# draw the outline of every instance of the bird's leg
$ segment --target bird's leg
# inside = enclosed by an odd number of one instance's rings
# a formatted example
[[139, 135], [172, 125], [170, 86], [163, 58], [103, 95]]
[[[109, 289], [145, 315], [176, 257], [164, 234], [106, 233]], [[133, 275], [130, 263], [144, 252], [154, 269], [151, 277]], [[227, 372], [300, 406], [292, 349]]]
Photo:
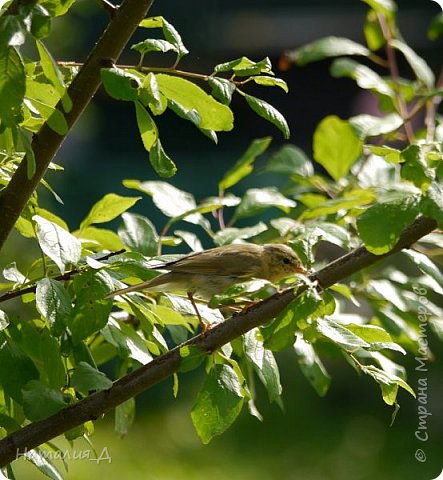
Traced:
[[200, 325], [204, 334], [205, 333], [211, 328], [208, 324], [204, 322], [201, 316], [197, 306], [194, 300], [193, 296], [191, 292], [187, 292], [188, 299], [189, 299], [192, 305], [199, 320]]

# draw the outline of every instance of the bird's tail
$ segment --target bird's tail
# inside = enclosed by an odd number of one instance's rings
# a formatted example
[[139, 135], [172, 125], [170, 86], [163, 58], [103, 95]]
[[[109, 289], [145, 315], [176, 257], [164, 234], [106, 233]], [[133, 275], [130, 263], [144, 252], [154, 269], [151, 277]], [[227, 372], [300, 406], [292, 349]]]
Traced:
[[149, 286], [151, 282], [150, 280], [142, 283], [127, 287], [108, 293], [105, 298], [110, 298], [115, 296], [124, 294], [129, 293], [135, 291], [141, 291], [149, 287]]

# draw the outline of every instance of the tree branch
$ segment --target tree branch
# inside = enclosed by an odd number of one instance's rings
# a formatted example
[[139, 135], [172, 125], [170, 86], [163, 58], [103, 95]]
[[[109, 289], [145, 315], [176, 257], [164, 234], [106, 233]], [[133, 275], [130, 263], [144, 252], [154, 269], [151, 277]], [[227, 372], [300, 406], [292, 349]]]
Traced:
[[[89, 420], [94, 420], [111, 409], [155, 385], [178, 371], [181, 362], [180, 349], [184, 345], [194, 345], [208, 354], [250, 330], [271, 320], [280, 312], [298, 295], [308, 287], [302, 286], [296, 293], [291, 289], [278, 293], [246, 310], [234, 315], [222, 323], [215, 326], [206, 333], [196, 336], [114, 382], [110, 389], [97, 392], [45, 419], [28, 425], [4, 438], [0, 443], [0, 468], [16, 459], [21, 454]], [[377, 256], [369, 252], [362, 246], [334, 261], [311, 276], [311, 280], [317, 280], [323, 288], [327, 288], [348, 276], [401, 250], [407, 248], [437, 227], [436, 222], [432, 219], [421, 217], [403, 232], [395, 248], [386, 254]]]
[[[124, 0], [120, 7], [116, 9], [106, 29], [68, 89], [67, 93], [72, 101], [72, 108], [69, 112], [64, 114], [70, 130], [91, 100], [101, 83], [100, 70], [104, 67], [112, 66], [116, 61], [140, 22], [144, 18], [152, 4], [154, 0]], [[29, 179], [27, 175], [27, 157], [23, 159], [8, 185], [3, 191], [0, 197], [0, 210], [2, 217], [0, 225], [0, 251], [23, 209], [45, 173], [48, 167], [67, 135], [62, 136], [56, 133], [45, 123], [33, 139], [32, 146], [35, 155], [36, 171], [33, 177]], [[64, 112], [60, 101], [56, 107], [59, 111]], [[17, 4], [21, 3], [17, 0]]]

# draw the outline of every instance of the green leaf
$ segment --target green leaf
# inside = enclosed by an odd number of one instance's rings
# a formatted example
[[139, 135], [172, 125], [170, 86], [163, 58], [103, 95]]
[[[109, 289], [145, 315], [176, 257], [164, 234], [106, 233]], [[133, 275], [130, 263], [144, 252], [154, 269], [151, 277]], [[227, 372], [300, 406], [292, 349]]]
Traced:
[[403, 120], [396, 112], [382, 117], [375, 116], [364, 114], [358, 115], [350, 118], [349, 123], [352, 127], [359, 137], [363, 139], [367, 137], [382, 135], [388, 134], [397, 130], [403, 125]]
[[152, 355], [151, 355], [144, 339], [131, 327], [123, 323], [119, 323], [110, 317], [108, 324], [101, 330], [101, 332], [106, 341], [117, 348], [121, 358], [125, 360], [129, 357], [144, 365], [148, 363], [152, 360]]
[[427, 256], [414, 250], [406, 249], [402, 250], [402, 254], [407, 256], [422, 272], [428, 275], [432, 278], [443, 288], [443, 275], [439, 267]]
[[159, 239], [155, 227], [149, 219], [140, 215], [129, 213], [123, 213], [122, 218], [125, 226], [119, 229], [119, 234], [125, 244], [132, 250], [137, 251], [147, 256], [154, 256], [157, 254], [158, 242]]
[[276, 318], [273, 322], [261, 328], [261, 332], [263, 336], [265, 348], [275, 351], [279, 351], [284, 349], [293, 345], [295, 340], [295, 332], [306, 325], [307, 319], [316, 317], [319, 312], [321, 312], [324, 306], [323, 301], [317, 292], [308, 290], [295, 298]]
[[207, 358], [206, 353], [200, 348], [194, 345], [187, 345], [180, 347], [180, 356], [181, 358], [179, 372], [186, 372], [194, 370], [203, 363], [202, 362]]
[[431, 22], [428, 29], [427, 35], [429, 39], [434, 41], [441, 37], [443, 34], [443, 12], [442, 12], [431, 19]]
[[23, 409], [26, 416], [29, 420], [34, 421], [42, 420], [56, 413], [62, 409], [68, 406], [68, 404], [65, 400], [63, 393], [54, 389], [39, 381], [35, 380], [30, 380], [23, 390]]
[[112, 251], [112, 250], [116, 251], [124, 248], [123, 242], [117, 234], [111, 230], [92, 227], [89, 226], [78, 231], [72, 233], [81, 240], [84, 248], [89, 248], [95, 250], [102, 250], [104, 249]]
[[101, 272], [88, 271], [78, 275], [74, 278], [73, 289], [76, 295], [76, 300], [72, 317], [68, 326], [72, 334], [73, 343], [78, 344], [81, 340], [85, 339], [105, 326], [112, 308], [112, 299], [104, 298], [106, 294], [113, 290], [113, 284], [111, 279], [107, 273]]
[[372, 325], [360, 325], [351, 323], [346, 325], [346, 328], [370, 344], [368, 350], [375, 351], [383, 349], [388, 349], [400, 352], [404, 355], [406, 355], [406, 351], [399, 345], [393, 342], [391, 335], [384, 329], [378, 326]]
[[158, 130], [151, 116], [148, 112], [142, 105], [140, 102], [136, 101], [135, 103], [136, 113], [136, 117], [138, 126], [143, 144], [145, 149], [149, 152], [154, 143], [158, 140]]
[[395, 48], [397, 50], [401, 51], [404, 56], [414, 72], [416, 77], [418, 81], [422, 83], [427, 87], [431, 89], [435, 83], [435, 77], [432, 71], [426, 62], [420, 57], [416, 53], [416, 52], [403, 42], [397, 39], [392, 39], [389, 43], [391, 47]]
[[423, 214], [435, 219], [440, 229], [443, 229], [443, 188], [441, 184], [437, 183], [433, 183], [428, 190], [425, 195], [421, 200], [420, 209]]
[[302, 372], [312, 386], [320, 396], [324, 397], [329, 389], [331, 378], [325, 368], [312, 345], [304, 340], [300, 337], [297, 337], [294, 347], [299, 365]]
[[272, 172], [290, 176], [311, 177], [314, 173], [313, 165], [311, 161], [302, 150], [294, 145], [286, 144], [271, 156], [267, 161], [264, 172]]
[[364, 27], [364, 33], [367, 45], [372, 51], [376, 51], [383, 47], [386, 42], [375, 11], [373, 10], [369, 10], [366, 17]]
[[329, 36], [305, 45], [298, 49], [288, 52], [288, 60], [299, 65], [304, 65], [330, 57], [349, 55], [369, 56], [371, 52], [364, 46], [346, 38]]
[[70, 297], [68, 293], [64, 288], [62, 283], [56, 280], [48, 278], [45, 278], [37, 282], [36, 295], [36, 307], [39, 312], [51, 325], [54, 324], [59, 327], [63, 327], [68, 323], [73, 311]]
[[112, 385], [112, 381], [102, 372], [94, 368], [86, 362], [80, 362], [76, 367], [71, 377], [71, 385], [78, 391], [84, 394], [88, 394], [89, 391], [96, 391], [109, 389]]
[[80, 226], [80, 231], [92, 224], [109, 222], [133, 206], [142, 197], [125, 197], [112, 193], [106, 195], [95, 204], [94, 205]]
[[143, 41], [138, 43], [131, 46], [131, 49], [137, 51], [143, 56], [147, 53], [155, 51], [156, 52], [160, 52], [177, 51], [177, 48], [171, 43], [165, 40], [159, 39], [147, 39]]
[[177, 169], [176, 166], [172, 160], [165, 152], [159, 139], [157, 139], [150, 151], [150, 161], [152, 166], [158, 175], [165, 178], [168, 178], [176, 174]]
[[330, 319], [324, 319], [318, 318], [316, 324], [316, 328], [319, 333], [334, 343], [347, 350], [354, 350], [357, 348], [366, 348], [370, 347], [370, 344], [352, 332], [344, 326]]
[[117, 406], [115, 409], [115, 430], [117, 434], [121, 437], [126, 436], [129, 430], [133, 423], [135, 416], [135, 398], [130, 398], [130, 399]]
[[394, 148], [385, 145], [381, 146], [368, 145], [367, 148], [375, 155], [383, 157], [388, 163], [400, 163], [405, 160], [401, 157], [401, 152]]
[[282, 132], [285, 139], [289, 139], [290, 135], [289, 127], [283, 115], [274, 107], [265, 101], [250, 95], [244, 94], [245, 98], [248, 104], [252, 110], [260, 116], [272, 123]]
[[[29, 100], [32, 102], [32, 106], [38, 111], [44, 121], [46, 121], [48, 125], [52, 130], [60, 135], [64, 135], [68, 132], [69, 128], [65, 116], [56, 108], [48, 103], [46, 103], [51, 101], [51, 98], [46, 97], [44, 101], [31, 97]], [[50, 95], [55, 93], [55, 89], [50, 89], [52, 90], [48, 90], [48, 94]]]
[[397, 376], [382, 370], [372, 365], [362, 367], [363, 372], [373, 377], [376, 382], [379, 383], [382, 391], [383, 400], [389, 405], [391, 405], [395, 402], [398, 386], [402, 387], [407, 391], [415, 398], [415, 394], [413, 390], [404, 380]]
[[271, 136], [253, 140], [246, 151], [231, 169], [227, 171], [218, 185], [220, 191], [224, 191], [236, 184], [242, 179], [251, 173], [253, 169], [253, 164], [256, 158], [267, 150], [272, 140]]
[[401, 152], [401, 156], [405, 161], [405, 162], [401, 170], [401, 177], [406, 180], [408, 180], [416, 186], [424, 190], [427, 189], [434, 179], [434, 172], [427, 166], [423, 149], [418, 145], [410, 145]]
[[14, 47], [0, 48], [0, 118], [3, 126], [12, 126], [23, 120], [22, 107], [25, 94], [25, 69], [21, 57]]
[[376, 199], [375, 195], [372, 191], [356, 189], [358, 190], [352, 190], [348, 192], [342, 197], [321, 202], [321, 206], [307, 210], [302, 214], [301, 218], [304, 219], [314, 218], [331, 214], [338, 212], [340, 210], [348, 210], [371, 203]]
[[335, 60], [331, 66], [331, 75], [337, 78], [346, 77], [354, 79], [360, 88], [370, 90], [378, 93], [382, 95], [386, 95], [392, 98], [395, 96], [394, 92], [387, 82], [375, 72], [373, 70], [366, 66], [347, 58], [342, 58]]
[[218, 102], [199, 87], [186, 79], [170, 75], [162, 74], [157, 74], [156, 78], [160, 92], [167, 98], [179, 104], [186, 110], [196, 110], [200, 117], [200, 128], [209, 130], [220, 131], [228, 131], [233, 129], [233, 114], [229, 107]]
[[[63, 477], [58, 470], [48, 458], [48, 452], [40, 448], [36, 448], [25, 452], [23, 457], [28, 461], [35, 465], [38, 470], [43, 474], [49, 478], [53, 480], [63, 480]], [[63, 452], [59, 454], [61, 459], [63, 457]]]
[[175, 230], [174, 233], [175, 236], [180, 238], [190, 247], [192, 251], [197, 252], [203, 251], [204, 250], [200, 240], [197, 235], [191, 232], [179, 230]]
[[250, 78], [256, 83], [256, 84], [264, 86], [277, 86], [284, 90], [287, 94], [288, 92], [288, 87], [285, 81], [279, 78], [274, 77], [270, 76], [254, 76]]
[[238, 376], [230, 366], [217, 364], [213, 367], [209, 373], [202, 388], [199, 393], [195, 404], [190, 415], [197, 433], [204, 444], [208, 444], [213, 437], [222, 433], [233, 423], [239, 414], [242, 408], [244, 400], [241, 390], [241, 385]]
[[81, 245], [78, 239], [68, 232], [54, 223], [45, 219], [39, 215], [35, 215], [33, 219], [36, 223], [37, 237], [40, 247], [47, 256], [52, 259], [63, 274], [67, 265], [79, 263], [81, 255]]
[[234, 83], [227, 79], [215, 77], [208, 77], [208, 83], [211, 88], [211, 95], [221, 102], [222, 104], [229, 105], [231, 101], [233, 92], [235, 91], [236, 87]]
[[2, 274], [5, 279], [15, 283], [16, 284], [20, 284], [25, 283], [28, 281], [27, 277], [22, 274], [18, 269], [16, 263], [17, 262], [12, 262], [9, 264], [3, 269]]
[[128, 101], [134, 101], [137, 99], [138, 89], [140, 86], [140, 81], [139, 77], [125, 70], [115, 67], [108, 69], [101, 69], [101, 76], [104, 87], [108, 94], [114, 99]]
[[393, 201], [380, 203], [375, 204], [358, 217], [357, 222], [357, 229], [360, 237], [369, 251], [377, 255], [380, 255], [389, 252], [396, 244], [402, 232], [414, 219], [418, 213], [418, 201], [416, 197], [412, 196], [407, 196]]
[[313, 144], [314, 158], [318, 163], [322, 165], [336, 182], [347, 175], [351, 167], [362, 154], [363, 144], [361, 140], [357, 137], [349, 123], [335, 116], [328, 116], [321, 121], [317, 127], [313, 139]]
[[347, 285], [343, 284], [335, 284], [330, 287], [330, 291], [331, 290], [338, 293], [342, 295], [348, 300], [354, 304], [355, 306], [360, 307], [360, 303], [358, 301], [354, 296], [351, 289]]
[[157, 317], [161, 324], [168, 325], [176, 325], [183, 326], [189, 329], [189, 322], [177, 311], [171, 308], [167, 307], [163, 305], [158, 305], [152, 308], [152, 312]]
[[260, 379], [267, 390], [270, 402], [276, 401], [281, 397], [282, 391], [282, 387], [280, 383], [280, 376], [278, 366], [272, 353], [264, 348], [262, 342], [256, 337], [260, 334], [258, 329], [254, 329], [245, 334], [243, 343], [246, 356], [253, 365]]
[[23, 388], [30, 380], [39, 379], [39, 373], [33, 361], [27, 356], [19, 345], [11, 339], [8, 338], [0, 344], [0, 384], [5, 394], [6, 394], [21, 404], [23, 396], [22, 391]]
[[268, 230], [267, 224], [260, 222], [253, 226], [240, 228], [228, 227], [218, 231], [213, 238], [214, 243], [219, 246], [223, 245], [230, 244], [237, 240], [243, 240], [251, 238], [256, 236]]
[[237, 59], [220, 64], [216, 65], [214, 69], [215, 73], [232, 71], [235, 75], [240, 77], [256, 75], [263, 74], [261, 73], [273, 74], [272, 70], [272, 66], [270, 61], [268, 57], [266, 57], [262, 60], [258, 62], [255, 62], [246, 57], [242, 57]]
[[37, 40], [36, 43], [40, 57], [41, 62], [41, 66], [45, 76], [55, 88], [59, 96], [62, 100], [64, 109], [67, 112], [71, 110], [72, 106], [72, 102], [66, 94], [66, 89], [62, 74], [61, 73], [59, 68], [49, 52], [42, 42]]
[[380, 13], [385, 16], [389, 19], [393, 19], [392, 18], [397, 9], [396, 3], [392, 0], [362, 0], [367, 4], [376, 12]]
[[[2, 15], [0, 18], [0, 48], [13, 47], [20, 47], [25, 41], [28, 28], [26, 18], [21, 15], [2, 14]], [[6, 2], [2, 1], [0, 5], [3, 10], [3, 6]]]
[[339, 246], [343, 248], [349, 248], [351, 238], [347, 230], [344, 228], [334, 223], [323, 222], [319, 222], [313, 227], [307, 227], [305, 234], [298, 237], [296, 240], [305, 238], [309, 239], [311, 244], [317, 244], [321, 240], [327, 241], [331, 243]]
[[40, 334], [40, 350], [41, 358], [43, 359], [44, 369], [46, 373], [48, 385], [52, 388], [59, 390], [66, 384], [67, 380], [66, 371], [63, 357], [61, 355], [59, 342], [46, 327]]
[[49, 12], [51, 16], [61, 16], [65, 14], [70, 8], [73, 4], [75, 0], [39, 0], [39, 4], [43, 7]]
[[154, 115], [160, 115], [165, 112], [168, 105], [166, 97], [160, 93], [155, 75], [152, 72], [147, 74], [143, 80], [142, 87], [139, 91], [139, 98], [141, 102], [145, 105], [149, 107]]
[[2, 310], [0, 310], [0, 331], [3, 330], [8, 327], [9, 323], [9, 320], [7, 314]]
[[[153, 197], [153, 201], [157, 208], [166, 216], [172, 218], [180, 217], [188, 212], [196, 209], [197, 207], [194, 196], [190, 193], [178, 189], [172, 185], [161, 181], [154, 181], [140, 182], [137, 180], [124, 180], [123, 183], [127, 188], [132, 188], [145, 193]], [[191, 223], [200, 224], [203, 217], [196, 212], [185, 217], [185, 220]]]
[[163, 18], [163, 33], [166, 39], [167, 40], [175, 45], [178, 51], [179, 58], [189, 53], [189, 52], [183, 43], [181, 37], [175, 28], [168, 22]]
[[32, 19], [31, 17], [31, 32], [33, 36], [37, 39], [41, 39], [46, 37], [50, 34], [52, 21], [51, 17], [46, 9], [39, 4], [35, 4], [31, 10]]
[[177, 53], [178, 51], [179, 58], [189, 53], [182, 41], [181, 37], [177, 31], [167, 20], [160, 16], [143, 19], [138, 26], [145, 28], [162, 28], [165, 39], [169, 42], [175, 46]]
[[287, 198], [283, 195], [274, 187], [267, 187], [269, 188], [253, 189], [247, 190], [236, 210], [234, 214], [235, 219], [243, 218], [258, 215], [268, 208], [275, 207], [287, 213], [296, 206], [296, 202]]

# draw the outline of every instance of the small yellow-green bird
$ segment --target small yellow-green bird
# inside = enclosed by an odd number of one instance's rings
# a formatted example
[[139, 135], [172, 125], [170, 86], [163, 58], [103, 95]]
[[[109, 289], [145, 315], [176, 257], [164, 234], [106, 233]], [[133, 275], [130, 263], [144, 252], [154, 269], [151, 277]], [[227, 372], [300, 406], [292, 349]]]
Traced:
[[262, 245], [248, 244], [231, 244], [200, 252], [194, 253], [156, 267], [168, 271], [152, 279], [133, 286], [117, 290], [106, 296], [110, 297], [136, 291], [186, 291], [199, 319], [203, 330], [207, 330], [207, 325], [203, 322], [192, 295], [197, 294], [206, 299], [223, 292], [233, 284], [253, 278], [265, 279], [273, 283], [292, 274], [306, 272], [300, 260], [291, 248], [282, 244], [266, 244]]

